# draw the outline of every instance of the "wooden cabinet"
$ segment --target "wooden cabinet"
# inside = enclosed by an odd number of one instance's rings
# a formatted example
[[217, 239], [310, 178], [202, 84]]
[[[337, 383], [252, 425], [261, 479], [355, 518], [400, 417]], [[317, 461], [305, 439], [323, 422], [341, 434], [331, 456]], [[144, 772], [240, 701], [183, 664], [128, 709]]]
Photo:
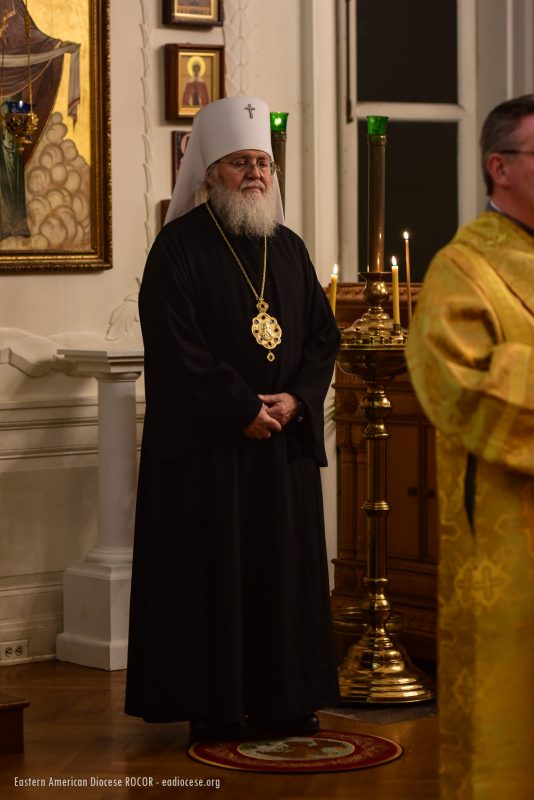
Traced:
[[[392, 412], [387, 422], [389, 437], [387, 453], [387, 499], [391, 508], [388, 518], [387, 550], [388, 554], [388, 596], [394, 610], [403, 614], [404, 627], [401, 639], [412, 656], [427, 659], [435, 659], [437, 599], [437, 503], [434, 430], [424, 415], [411, 386], [408, 375], [404, 374], [386, 385], [386, 391], [392, 405]], [[338, 513], [338, 555], [335, 561], [335, 583], [332, 595], [334, 609], [357, 604], [364, 594], [361, 578], [365, 567], [366, 547], [365, 516], [361, 506], [365, 498], [365, 441], [362, 437], [364, 420], [359, 409], [359, 402], [365, 389], [359, 378], [344, 372], [337, 366], [335, 377], [335, 415], [337, 436], [339, 504]], [[365, 311], [361, 295], [361, 285], [345, 285], [339, 289], [337, 318], [341, 325], [350, 324]]]

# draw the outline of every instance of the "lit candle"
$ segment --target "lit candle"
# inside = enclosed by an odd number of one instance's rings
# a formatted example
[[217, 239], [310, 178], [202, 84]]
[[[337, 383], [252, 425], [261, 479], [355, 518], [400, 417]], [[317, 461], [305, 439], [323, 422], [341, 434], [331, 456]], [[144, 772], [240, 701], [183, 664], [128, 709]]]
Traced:
[[338, 280], [338, 268], [337, 264], [335, 264], [332, 271], [329, 288], [329, 300], [333, 314], [335, 315], [336, 307], [337, 284]]
[[406, 273], [406, 282], [408, 302], [408, 324], [411, 324], [412, 314], [411, 287], [410, 251], [409, 246], [409, 234], [406, 230], [403, 235], [405, 242], [405, 251]]
[[396, 257], [394, 255], [391, 260], [392, 282], [393, 306], [393, 318], [394, 324], [400, 325], [400, 312], [399, 289], [399, 285], [398, 266]]

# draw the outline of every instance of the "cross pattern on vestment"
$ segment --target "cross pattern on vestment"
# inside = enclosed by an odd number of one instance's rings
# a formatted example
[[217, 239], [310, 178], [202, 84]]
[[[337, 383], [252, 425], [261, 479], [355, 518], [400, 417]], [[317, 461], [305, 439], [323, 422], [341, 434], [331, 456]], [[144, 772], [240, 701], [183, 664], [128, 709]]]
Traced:
[[245, 110], [249, 112], [249, 116], [251, 120], [253, 118], [253, 114], [252, 112], [256, 110], [254, 106], [253, 108], [250, 103], [242, 110]]
[[504, 582], [503, 578], [491, 565], [485, 564], [480, 571], [479, 576], [473, 576], [473, 589], [475, 594], [487, 605], [492, 604], [496, 601], [501, 592]]
[[457, 579], [456, 584], [457, 588], [468, 593], [466, 599], [471, 595], [486, 606], [493, 605], [498, 599], [501, 594], [506, 583], [501, 571], [488, 562], [484, 562], [468, 575]]
[[464, 710], [471, 708], [472, 704], [473, 692], [474, 684], [473, 679], [469, 671], [464, 668], [456, 677], [452, 689], [454, 695], [459, 701]]

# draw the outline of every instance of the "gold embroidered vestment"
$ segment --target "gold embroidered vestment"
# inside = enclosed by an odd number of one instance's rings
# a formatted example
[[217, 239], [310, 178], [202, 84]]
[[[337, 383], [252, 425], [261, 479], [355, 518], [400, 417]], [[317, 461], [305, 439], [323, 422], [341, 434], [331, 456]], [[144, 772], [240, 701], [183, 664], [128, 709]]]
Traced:
[[453, 241], [436, 255], [427, 273], [410, 332], [407, 355], [412, 381], [426, 414], [436, 427], [440, 518], [439, 623], [440, 766], [442, 800], [516, 800], [532, 796], [531, 760], [534, 746], [534, 238], [506, 217], [487, 211], [459, 230]]

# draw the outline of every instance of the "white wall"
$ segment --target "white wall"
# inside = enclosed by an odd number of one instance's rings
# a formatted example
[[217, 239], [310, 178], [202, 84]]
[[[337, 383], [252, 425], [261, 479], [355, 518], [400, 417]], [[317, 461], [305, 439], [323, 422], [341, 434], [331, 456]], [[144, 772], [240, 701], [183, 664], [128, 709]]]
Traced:
[[[136, 347], [140, 346], [139, 327], [135, 323], [135, 303], [123, 300], [137, 290], [136, 278], [141, 275], [146, 253], [144, 188], [142, 88], [140, 79], [143, 69], [140, 4], [111, 2], [111, 58], [113, 218], [113, 269], [97, 273], [63, 274], [1, 274], [0, 309], [0, 539], [1, 566], [0, 583], [0, 641], [28, 640], [30, 658], [54, 656], [56, 635], [62, 630], [62, 573], [71, 562], [82, 556], [96, 544], [96, 467], [97, 428], [96, 381], [72, 378], [58, 370], [57, 347]], [[114, 327], [116, 340], [105, 339], [112, 314], [123, 305], [125, 314]]]
[[[335, 114], [323, 118], [316, 101], [318, 88], [335, 81], [333, 4], [310, 0], [225, 0], [225, 28], [188, 30], [161, 24], [160, 3], [155, 0], [111, 0], [111, 93], [113, 269], [99, 273], [61, 274], [1, 274], [0, 315], [0, 546], [2, 561], [0, 580], [0, 642], [28, 639], [30, 658], [53, 657], [56, 635], [62, 628], [62, 573], [71, 562], [84, 556], [96, 543], [96, 496], [97, 426], [96, 381], [69, 377], [58, 369], [57, 347], [137, 348], [141, 345], [135, 299], [147, 252], [159, 226], [159, 202], [171, 195], [171, 131], [188, 127], [164, 120], [163, 45], [169, 42], [226, 44], [226, 94], [248, 93], [263, 97], [273, 109], [289, 111], [286, 192], [286, 222], [305, 238], [325, 284], [337, 254], [336, 211]], [[335, 499], [327, 499], [331, 557], [335, 554]], [[138, 386], [138, 415], [142, 416], [143, 381]], [[316, 164], [321, 151], [330, 155]], [[326, 491], [332, 491], [332, 481], [325, 481]]]
[[[226, 44], [227, 94], [245, 93], [263, 97], [274, 110], [289, 111], [286, 198], [286, 222], [305, 239], [324, 286], [338, 255], [338, 209], [336, 25], [335, 0], [225, 0], [225, 29], [187, 30], [161, 24], [159, 0], [111, 0], [111, 78], [113, 269], [98, 274], [1, 274], [0, 309], [0, 594], [0, 642], [28, 637], [33, 656], [53, 655], [55, 638], [61, 627], [61, 576], [64, 569], [94, 546], [96, 539], [96, 381], [72, 378], [59, 372], [55, 352], [60, 345], [138, 348], [140, 344], [135, 299], [148, 248], [158, 228], [159, 201], [171, 195], [171, 131], [183, 126], [164, 121], [163, 46], [166, 42]], [[491, 79], [482, 82], [487, 98], [510, 88], [532, 91], [532, 0], [477, 0], [477, 13], [484, 22], [477, 30], [478, 60]], [[333, 396], [327, 402], [327, 446], [333, 465], [323, 474], [329, 557], [336, 553], [336, 495]], [[142, 414], [143, 389], [140, 381], [138, 413]], [[521, 54], [521, 70], [511, 54], [515, 50]], [[505, 64], [507, 84], [499, 79]], [[112, 340], [106, 338], [113, 316]], [[503, 47], [503, 24], [509, 34]]]

